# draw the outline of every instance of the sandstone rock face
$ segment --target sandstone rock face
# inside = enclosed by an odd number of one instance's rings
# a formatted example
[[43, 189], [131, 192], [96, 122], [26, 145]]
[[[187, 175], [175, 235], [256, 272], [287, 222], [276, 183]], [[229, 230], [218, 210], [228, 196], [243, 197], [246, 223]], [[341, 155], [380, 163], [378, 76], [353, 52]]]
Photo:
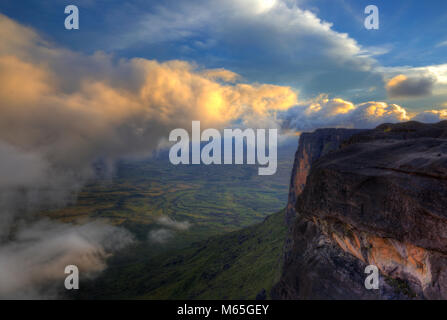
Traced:
[[303, 190], [312, 164], [321, 157], [331, 152], [338, 150], [341, 144], [354, 135], [368, 130], [342, 129], [319, 129], [312, 133], [302, 133], [299, 140], [299, 145], [295, 157], [291, 178], [288, 198], [288, 202], [285, 215], [286, 225], [289, 226], [289, 233], [285, 241], [284, 250], [284, 260], [288, 260], [290, 256], [294, 240], [291, 229], [296, 216], [296, 200]]
[[[310, 169], [303, 167], [307, 171], [305, 187], [296, 199], [295, 207], [297, 216], [291, 225], [289, 251], [285, 258], [282, 279], [272, 291], [272, 296], [283, 299], [447, 299], [447, 121], [431, 125], [412, 122], [392, 125], [387, 123], [375, 129], [358, 133], [339, 143], [340, 147], [337, 151], [324, 154], [318, 159], [314, 158]], [[380, 290], [367, 290], [364, 285], [365, 276], [364, 271], [367, 265], [376, 265], [380, 271]], [[298, 168], [292, 180], [301, 182], [306, 171], [300, 174]]]
[[296, 153], [291, 177], [288, 204], [286, 214], [286, 221], [287, 225], [291, 224], [296, 214], [295, 208], [296, 200], [303, 190], [312, 164], [322, 156], [339, 149], [341, 143], [345, 141], [353, 135], [359, 133], [367, 131], [368, 130], [340, 129], [319, 129], [312, 133], [302, 133], [299, 140], [299, 146]]

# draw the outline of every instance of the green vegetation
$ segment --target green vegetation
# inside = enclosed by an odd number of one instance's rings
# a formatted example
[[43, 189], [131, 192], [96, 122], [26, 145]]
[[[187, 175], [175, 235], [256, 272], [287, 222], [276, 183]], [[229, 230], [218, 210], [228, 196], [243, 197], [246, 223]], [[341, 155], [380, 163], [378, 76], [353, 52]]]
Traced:
[[73, 293], [75, 298], [93, 298], [100, 299], [113, 298], [164, 299], [254, 299], [263, 288], [269, 293], [272, 286], [278, 279], [281, 268], [280, 264], [286, 229], [283, 210], [267, 218], [261, 223], [233, 232], [218, 236], [193, 244], [187, 248], [172, 250], [155, 257], [149, 257], [144, 254], [147, 249], [147, 245], [141, 244], [135, 247], [124, 256], [117, 256], [109, 261], [109, 268], [95, 280], [81, 282], [82, 290]]
[[90, 219], [103, 219], [109, 223], [126, 227], [140, 240], [147, 239], [148, 232], [158, 227], [157, 219], [164, 215], [178, 221], [188, 221], [193, 226], [186, 232], [177, 232], [176, 240], [178, 245], [207, 238], [211, 236], [237, 230], [263, 220], [266, 216], [283, 208], [286, 204], [295, 145], [278, 150], [278, 172], [272, 176], [258, 176], [257, 166], [239, 165], [229, 165], [207, 166], [203, 165], [173, 166], [165, 156], [138, 162], [124, 162], [119, 165], [114, 177], [97, 181], [85, 187], [78, 196], [77, 202], [64, 208], [43, 213], [49, 217], [67, 222], [84, 221]]
[[394, 278], [387, 276], [386, 277], [386, 281], [390, 286], [394, 288], [395, 291], [405, 295], [411, 298], [416, 298], [417, 294], [412, 290], [408, 282], [405, 280], [398, 278]]
[[[135, 244], [119, 252], [107, 261], [108, 268], [93, 280], [81, 279], [82, 290], [67, 293], [69, 298], [101, 299], [106, 298], [167, 299], [253, 299], [263, 289], [269, 292], [279, 275], [280, 269], [279, 265], [286, 228], [283, 223], [283, 212], [268, 216], [273, 212], [281, 210], [286, 204], [295, 145], [278, 151], [278, 170], [274, 176], [259, 176], [257, 166], [237, 165], [206, 166], [202, 165], [174, 166], [164, 157], [135, 162], [126, 161], [120, 164], [113, 178], [97, 181], [85, 187], [80, 193], [76, 202], [62, 209], [43, 212], [46, 216], [66, 222], [84, 222], [90, 219], [101, 220], [126, 228], [135, 236]], [[181, 229], [159, 222], [161, 216], [180, 222], [188, 222], [191, 227]], [[167, 241], [156, 242], [149, 236], [158, 231], [166, 231], [171, 235]]]

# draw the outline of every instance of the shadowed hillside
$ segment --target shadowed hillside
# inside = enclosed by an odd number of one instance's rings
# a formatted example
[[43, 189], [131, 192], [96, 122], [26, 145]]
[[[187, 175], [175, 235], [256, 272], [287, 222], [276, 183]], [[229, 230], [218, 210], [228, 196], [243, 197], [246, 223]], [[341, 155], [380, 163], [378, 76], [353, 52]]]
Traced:
[[98, 299], [113, 298], [170, 299], [244, 299], [269, 298], [270, 289], [279, 279], [281, 264], [282, 249], [286, 232], [284, 210], [266, 218], [262, 223], [220, 236], [213, 237], [206, 241], [195, 243], [186, 249], [170, 251], [165, 254], [152, 258], [145, 257], [145, 246], [134, 248], [134, 252], [110, 261], [110, 266], [97, 280], [81, 282], [81, 288], [74, 298], [94, 298]]

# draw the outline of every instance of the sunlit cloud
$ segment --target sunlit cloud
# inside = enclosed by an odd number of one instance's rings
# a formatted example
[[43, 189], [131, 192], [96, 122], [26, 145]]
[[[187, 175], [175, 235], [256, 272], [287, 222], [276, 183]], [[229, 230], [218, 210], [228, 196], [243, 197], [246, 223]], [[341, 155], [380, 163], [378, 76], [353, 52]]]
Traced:
[[[85, 55], [56, 47], [44, 42], [33, 30], [18, 24], [5, 16], [0, 16], [0, 83], [0, 137], [2, 157], [14, 157], [10, 162], [2, 162], [1, 172], [5, 172], [9, 178], [0, 180], [0, 188], [9, 187], [31, 189], [38, 192], [54, 193], [55, 197], [37, 197], [56, 204], [60, 203], [60, 197], [67, 198], [89, 179], [95, 176], [94, 164], [101, 163], [108, 170], [113, 170], [113, 163], [120, 158], [132, 156], [147, 156], [166, 140], [171, 130], [177, 128], [190, 128], [192, 120], [200, 120], [202, 127], [222, 128], [236, 122], [246, 124], [273, 117], [276, 112], [290, 108], [298, 102], [297, 92], [290, 87], [253, 83], [241, 83], [237, 74], [225, 69], [204, 69], [185, 61], [176, 60], [164, 62], [142, 59], [117, 59], [103, 53]], [[40, 177], [31, 181], [19, 175], [12, 176], [8, 167], [15, 164], [16, 171], [30, 173], [29, 177]], [[1, 215], [13, 215], [17, 210], [2, 210]], [[18, 168], [22, 163], [25, 168]], [[61, 197], [65, 190], [66, 197]]]
[[354, 39], [347, 34], [335, 31], [332, 24], [319, 18], [316, 14], [291, 2], [282, 0], [216, 1], [193, 0], [186, 3], [167, 2], [162, 5], [142, 11], [129, 28], [110, 39], [110, 50], [124, 50], [138, 45], [151, 52], [160, 48], [166, 50], [168, 42], [178, 55], [179, 50], [190, 59], [213, 64], [220, 60], [231, 70], [235, 70], [247, 80], [291, 85], [306, 95], [312, 96], [321, 92], [337, 93], [374, 86], [381, 86], [383, 77], [373, 69], [377, 63], [373, 56], [384, 53], [384, 48], [364, 48]]
[[444, 110], [430, 110], [422, 112], [416, 115], [413, 119], [414, 120], [422, 122], [431, 123], [435, 123], [443, 120], [447, 120], [447, 109], [442, 109]]
[[386, 87], [389, 97], [415, 97], [431, 95], [435, 83], [435, 79], [429, 76], [415, 77], [410, 78], [405, 75], [401, 74], [394, 77], [387, 82]]
[[[0, 253], [2, 266], [19, 271], [28, 254], [35, 249], [44, 262], [63, 249], [65, 255], [46, 266], [37, 261], [30, 266], [43, 281], [27, 278], [12, 283], [8, 277], [0, 277], [0, 296], [14, 296], [26, 286], [35, 294], [54, 278], [48, 274], [65, 263], [84, 265], [82, 260], [91, 256], [92, 266], [89, 270], [96, 272], [103, 270], [109, 253], [104, 247], [115, 234], [126, 233], [121, 229], [105, 233], [104, 227], [96, 224], [87, 226], [91, 243], [77, 234], [78, 226], [53, 222], [49, 228], [34, 227], [36, 246], [28, 246], [19, 237], [32, 226], [16, 228], [18, 220], [32, 216], [40, 210], [63, 206], [76, 198], [76, 194], [87, 181], [96, 177], [98, 165], [107, 174], [112, 174], [115, 161], [128, 157], [148, 156], [162, 144], [174, 128], [190, 128], [192, 120], [200, 120], [203, 127], [223, 128], [235, 121], [249, 122], [259, 118], [266, 118], [297, 103], [297, 92], [290, 87], [253, 83], [241, 83], [237, 74], [225, 69], [207, 70], [186, 61], [175, 60], [163, 62], [143, 59], [117, 59], [110, 55], [99, 52], [87, 55], [61, 48], [46, 42], [34, 31], [0, 14], [0, 159], [0, 174]], [[163, 225], [176, 230], [190, 226], [185, 222], [162, 220]], [[151, 237], [159, 241], [166, 241], [170, 232], [160, 231]], [[72, 235], [73, 242], [53, 241], [60, 238], [60, 230], [64, 230], [64, 235]], [[9, 241], [13, 232], [15, 241]], [[21, 278], [14, 273], [13, 278]]]
[[405, 109], [399, 105], [373, 101], [357, 104], [338, 98], [330, 99], [325, 95], [321, 95], [315, 99], [306, 103], [299, 105], [279, 114], [278, 118], [282, 123], [282, 128], [294, 131], [312, 131], [319, 128], [337, 127], [352, 128], [373, 128], [385, 122], [394, 123], [411, 120], [411, 117]]

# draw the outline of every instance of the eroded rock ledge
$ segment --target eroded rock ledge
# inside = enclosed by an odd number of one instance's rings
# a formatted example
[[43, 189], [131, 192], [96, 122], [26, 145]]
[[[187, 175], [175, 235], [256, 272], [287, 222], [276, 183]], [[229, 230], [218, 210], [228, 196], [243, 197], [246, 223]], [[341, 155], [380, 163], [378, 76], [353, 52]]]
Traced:
[[[301, 145], [297, 153], [294, 173], [292, 179], [289, 206], [296, 210], [296, 218], [288, 217], [290, 225], [289, 239], [286, 249], [283, 276], [272, 292], [273, 297], [285, 299], [358, 299], [362, 298], [375, 299], [447, 299], [447, 121], [431, 125], [412, 122], [392, 125], [384, 124], [373, 130], [358, 132], [343, 131], [343, 135], [332, 139], [315, 132], [313, 146]], [[370, 291], [364, 288], [364, 268], [370, 264], [376, 265], [381, 273], [380, 290]], [[317, 153], [328, 141], [335, 141], [328, 151]]]

